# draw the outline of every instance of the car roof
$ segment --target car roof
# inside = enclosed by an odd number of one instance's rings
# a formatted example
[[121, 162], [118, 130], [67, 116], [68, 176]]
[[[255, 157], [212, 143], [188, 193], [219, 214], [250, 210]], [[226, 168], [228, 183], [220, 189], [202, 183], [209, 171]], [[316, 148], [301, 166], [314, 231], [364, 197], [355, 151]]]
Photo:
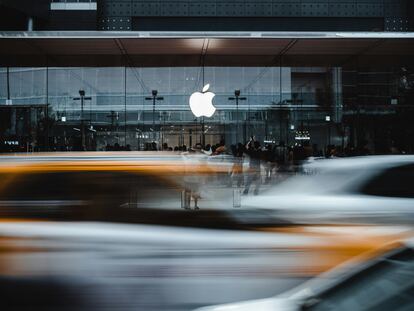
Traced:
[[57, 153], [17, 154], [13, 155], [0, 155], [0, 172], [7, 172], [28, 171], [32, 170], [41, 171], [60, 171], [64, 170], [79, 171], [91, 170], [124, 171], [140, 171], [164, 173], [204, 173], [227, 172], [230, 162], [223, 161], [218, 163], [209, 161], [210, 159], [206, 156], [194, 154], [186, 155], [170, 152], [59, 152]]
[[340, 170], [368, 168], [375, 168], [390, 167], [407, 164], [414, 164], [414, 155], [382, 155], [380, 156], [364, 156], [344, 158], [324, 159], [319, 160], [315, 160], [306, 164], [305, 166], [307, 169], [324, 170]]

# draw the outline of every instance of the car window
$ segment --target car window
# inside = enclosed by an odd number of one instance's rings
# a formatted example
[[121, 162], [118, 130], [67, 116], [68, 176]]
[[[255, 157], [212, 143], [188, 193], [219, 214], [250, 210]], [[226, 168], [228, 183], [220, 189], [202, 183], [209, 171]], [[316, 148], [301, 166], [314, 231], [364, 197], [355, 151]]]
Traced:
[[346, 280], [322, 294], [312, 298], [309, 303], [304, 305], [302, 311], [354, 310], [356, 311], [363, 310], [379, 311], [386, 310], [413, 310], [414, 306], [414, 300], [412, 299], [414, 292], [414, 251], [410, 248], [400, 250], [396, 255], [381, 259], [378, 263]]
[[[175, 185], [155, 176], [144, 174], [104, 171], [91, 172], [36, 172], [0, 175], [0, 216], [7, 217], [15, 216], [34, 217], [47, 217], [51, 214], [70, 215], [80, 220], [86, 215], [95, 215], [98, 211], [100, 214], [123, 213], [118, 208], [147, 208], [152, 207], [161, 208], [165, 205], [175, 204], [180, 207], [181, 192]], [[78, 214], [81, 209], [82, 213]]]
[[67, 173], [23, 173], [21, 174], [4, 174], [0, 177], [8, 181], [3, 186], [0, 195], [0, 200], [48, 200], [71, 199], [77, 195], [73, 188], [73, 174]]
[[397, 197], [414, 198], [414, 165], [406, 165], [402, 166], [396, 167], [387, 170], [378, 175], [372, 179], [362, 187], [361, 192], [364, 194], [376, 196]]

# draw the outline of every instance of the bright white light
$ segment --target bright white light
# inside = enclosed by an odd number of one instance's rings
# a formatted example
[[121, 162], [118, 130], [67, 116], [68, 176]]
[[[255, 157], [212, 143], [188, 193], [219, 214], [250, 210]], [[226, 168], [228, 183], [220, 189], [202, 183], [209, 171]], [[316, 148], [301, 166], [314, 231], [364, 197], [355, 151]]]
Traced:
[[17, 141], [4, 141], [4, 144], [9, 145], [19, 145], [19, 142]]
[[215, 95], [213, 92], [207, 92], [210, 86], [209, 84], [206, 84], [203, 88], [202, 92], [195, 92], [190, 96], [189, 103], [192, 113], [197, 117], [205, 116], [206, 117], [210, 117], [215, 113], [216, 109], [213, 104], [212, 101]]
[[297, 136], [296, 135], [295, 140], [310, 140], [310, 137], [303, 137]]
[[66, 122], [66, 116], [62, 116], [61, 119], [62, 122]]
[[325, 119], [327, 122], [331, 121], [331, 118], [328, 114], [325, 118]]
[[295, 136], [295, 140], [311, 140], [310, 135], [308, 131], [297, 131]]
[[294, 125], [290, 125], [290, 129], [293, 130], [295, 129], [295, 126]]

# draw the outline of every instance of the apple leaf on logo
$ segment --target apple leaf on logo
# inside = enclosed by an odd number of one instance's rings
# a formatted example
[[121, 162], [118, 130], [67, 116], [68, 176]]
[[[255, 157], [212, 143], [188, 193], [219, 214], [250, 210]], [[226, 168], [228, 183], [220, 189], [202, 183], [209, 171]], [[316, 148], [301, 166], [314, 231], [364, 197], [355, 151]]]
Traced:
[[208, 91], [208, 90], [210, 86], [210, 84], [206, 84], [203, 88], [202, 91], [203, 93]]

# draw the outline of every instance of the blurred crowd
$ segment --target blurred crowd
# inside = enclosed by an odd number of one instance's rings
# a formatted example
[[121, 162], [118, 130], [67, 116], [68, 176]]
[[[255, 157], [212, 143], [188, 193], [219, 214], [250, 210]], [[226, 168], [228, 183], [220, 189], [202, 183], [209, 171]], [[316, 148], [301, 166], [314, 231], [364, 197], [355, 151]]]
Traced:
[[[253, 194], [258, 194], [262, 185], [279, 182], [294, 174], [302, 173], [303, 164], [316, 159], [354, 156], [361, 155], [370, 155], [372, 153], [367, 142], [356, 148], [349, 145], [345, 147], [333, 145], [327, 145], [325, 149], [321, 148], [316, 144], [311, 145], [308, 141], [298, 142], [291, 146], [288, 146], [282, 141], [278, 143], [262, 143], [253, 136], [245, 143], [240, 142], [227, 148], [225, 141], [221, 140], [217, 143], [212, 145], [208, 144], [204, 145], [197, 143], [193, 146], [182, 145], [178, 146], [170, 146], [166, 143], [159, 145], [155, 142], [146, 143], [144, 150], [149, 151], [163, 151], [177, 153], [184, 155], [202, 155], [207, 158], [210, 157], [225, 158], [233, 163], [231, 171], [229, 173], [229, 180], [228, 184], [242, 189], [242, 194], [246, 195], [253, 191]], [[124, 147], [117, 144], [106, 146], [105, 151], [131, 151], [130, 145]], [[389, 151], [393, 154], [397, 154], [401, 152], [395, 148]], [[193, 180], [192, 184], [197, 184]]]

